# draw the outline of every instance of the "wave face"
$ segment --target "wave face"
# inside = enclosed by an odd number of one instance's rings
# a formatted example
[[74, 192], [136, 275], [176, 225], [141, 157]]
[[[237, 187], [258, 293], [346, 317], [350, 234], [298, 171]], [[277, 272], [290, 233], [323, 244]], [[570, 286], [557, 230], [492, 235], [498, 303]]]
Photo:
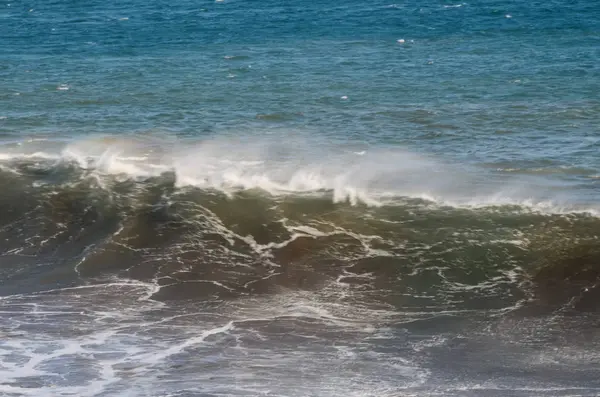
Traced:
[[[450, 395], [471, 388], [489, 396], [504, 393], [558, 395], [574, 390], [584, 394], [597, 391], [594, 319], [599, 311], [600, 252], [597, 248], [600, 220], [592, 206], [562, 206], [548, 196], [525, 196], [535, 190], [523, 180], [494, 181], [410, 152], [352, 148], [320, 142], [218, 140], [167, 142], [147, 137], [130, 138], [96, 137], [71, 142], [31, 141], [5, 147], [0, 165], [2, 218], [0, 229], [2, 255], [0, 302], [11, 323], [4, 332], [1, 391], [16, 394], [51, 395], [56, 384], [66, 393], [93, 395], [123, 391], [134, 396], [150, 391], [174, 392], [162, 379], [177, 379], [182, 394], [198, 392], [198, 375], [207, 391], [257, 393], [270, 383], [286, 395], [305, 395], [316, 387], [327, 396], [342, 393], [393, 395], [399, 390], [419, 394], [435, 389]], [[338, 375], [326, 381], [320, 375], [334, 365]], [[573, 338], [568, 351], [555, 350], [564, 338]], [[561, 370], [565, 360], [577, 369], [577, 376]], [[556, 374], [550, 385], [541, 374], [549, 371]], [[472, 370], [483, 362], [495, 362], [483, 371]], [[69, 376], [60, 375], [63, 368], [73, 368]], [[529, 370], [529, 377], [510, 375]]]

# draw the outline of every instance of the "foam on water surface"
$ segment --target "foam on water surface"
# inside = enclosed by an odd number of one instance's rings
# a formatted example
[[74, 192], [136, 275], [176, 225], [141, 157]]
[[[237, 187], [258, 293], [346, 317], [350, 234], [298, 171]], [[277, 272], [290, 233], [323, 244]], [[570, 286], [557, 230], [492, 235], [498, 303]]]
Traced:
[[110, 1], [10, 3], [0, 6], [0, 363], [0, 395], [15, 396], [484, 396], [595, 396], [599, 394], [598, 319], [600, 296], [598, 185], [600, 170], [597, 131], [600, 124], [597, 3], [584, 0], [543, 4], [533, 2], [387, 1], [277, 1], [153, 2]]
[[[385, 354], [356, 350], [349, 341], [363, 339], [373, 332], [378, 313], [365, 310], [359, 318], [355, 309], [320, 300], [319, 296], [284, 295], [275, 300], [252, 299], [227, 305], [203, 305], [196, 307], [178, 308], [146, 300], [146, 289], [154, 286], [124, 282], [61, 290], [30, 297], [5, 297], [2, 301], [3, 311], [13, 318], [11, 329], [2, 337], [2, 392], [20, 395], [69, 395], [96, 396], [116, 393], [131, 396], [166, 393], [171, 389], [170, 383], [162, 380], [177, 376], [177, 389], [213, 393], [261, 393], [278, 386], [285, 394], [298, 395], [314, 392], [336, 395], [342, 391], [354, 395], [372, 387], [383, 392], [422, 383], [426, 378], [426, 373], [406, 360], [386, 360]], [[119, 299], [119, 308], [102, 310], [98, 305], [110, 304], [116, 294], [127, 299]], [[299, 349], [294, 352], [284, 345], [279, 348], [274, 346], [280, 338], [287, 339]], [[321, 372], [334, 365], [338, 370], [336, 376], [325, 376]], [[33, 330], [48, 321], [57, 321], [53, 328]], [[332, 338], [333, 334], [346, 335], [351, 339], [341, 343]], [[356, 378], [353, 366], [362, 367], [362, 375]], [[368, 377], [375, 375], [379, 379], [377, 387]], [[47, 303], [44, 298], [49, 293], [55, 303]], [[284, 376], [272, 378], [272, 373], [280, 373]], [[297, 373], [284, 375], [291, 370]], [[398, 377], [405, 379], [397, 384]], [[340, 355], [340, 349], [348, 352]]]
[[[180, 307], [148, 300], [147, 295], [155, 291], [154, 284], [115, 282], [99, 285], [57, 290], [37, 295], [2, 298], [2, 312], [12, 318], [10, 329], [4, 330], [0, 350], [2, 383], [0, 389], [7, 395], [53, 396], [58, 395], [102, 396], [118, 394], [127, 396], [208, 394], [213, 395], [262, 395], [277, 390], [276, 395], [370, 395], [387, 396], [406, 395], [471, 393], [492, 396], [504, 393], [526, 396], [542, 393], [553, 396], [571, 392], [590, 397], [600, 389], [592, 387], [562, 386], [536, 386], [527, 381], [518, 385], [505, 383], [514, 381], [497, 375], [484, 382], [463, 384], [459, 378], [455, 380], [439, 378], [423, 365], [437, 356], [442, 361], [445, 349], [454, 342], [448, 337], [428, 337], [411, 330], [411, 322], [428, 319], [426, 313], [409, 315], [387, 310], [377, 310], [336, 302], [335, 295], [291, 293], [269, 298], [253, 298], [226, 304], [215, 302]], [[564, 352], [539, 350], [528, 355], [528, 367], [552, 368], [567, 359]], [[551, 353], [560, 361], [535, 358]], [[597, 357], [588, 352], [591, 366]], [[568, 353], [582, 355], [583, 351]]]

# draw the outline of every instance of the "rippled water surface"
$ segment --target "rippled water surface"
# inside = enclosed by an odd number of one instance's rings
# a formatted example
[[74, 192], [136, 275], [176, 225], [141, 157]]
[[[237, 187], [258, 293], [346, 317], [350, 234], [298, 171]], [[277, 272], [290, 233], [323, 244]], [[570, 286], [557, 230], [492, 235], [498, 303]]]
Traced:
[[289, 1], [69, 2], [4, 1], [0, 5], [0, 395], [13, 396], [595, 396], [600, 395], [600, 203], [600, 8], [594, 1], [362, 2]]

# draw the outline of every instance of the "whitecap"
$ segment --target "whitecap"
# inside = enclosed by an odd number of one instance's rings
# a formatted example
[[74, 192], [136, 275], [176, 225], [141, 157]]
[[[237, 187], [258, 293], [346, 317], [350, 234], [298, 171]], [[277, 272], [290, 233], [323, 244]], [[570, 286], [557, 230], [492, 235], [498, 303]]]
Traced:
[[49, 166], [57, 162], [73, 163], [88, 175], [104, 178], [111, 175], [133, 180], [159, 176], [166, 172], [173, 174], [175, 185], [180, 188], [192, 187], [215, 189], [229, 195], [237, 191], [258, 189], [272, 196], [302, 195], [328, 197], [334, 202], [375, 206], [388, 205], [404, 205], [407, 200], [417, 200], [422, 205], [448, 206], [475, 209], [527, 210], [548, 213], [579, 213], [600, 214], [600, 206], [571, 200], [569, 196], [561, 196], [545, 185], [532, 186], [530, 178], [510, 168], [504, 168], [504, 178], [501, 183], [492, 183], [476, 168], [457, 168], [431, 156], [416, 154], [400, 148], [376, 148], [359, 151], [309, 137], [288, 134], [284, 136], [248, 136], [226, 137], [181, 143], [161, 139], [105, 137], [94, 137], [73, 142], [53, 150], [32, 147], [29, 153], [23, 145], [17, 151], [7, 150], [0, 152], [0, 160], [6, 163], [24, 161], [50, 161]]

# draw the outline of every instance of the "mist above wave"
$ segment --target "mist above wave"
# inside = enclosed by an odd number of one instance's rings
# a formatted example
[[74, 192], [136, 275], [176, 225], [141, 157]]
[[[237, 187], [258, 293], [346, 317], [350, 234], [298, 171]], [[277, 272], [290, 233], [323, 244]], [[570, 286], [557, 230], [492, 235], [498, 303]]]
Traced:
[[390, 203], [399, 198], [419, 199], [432, 203], [457, 207], [518, 206], [549, 212], [598, 212], [594, 206], [574, 200], [570, 193], [553, 188], [551, 181], [518, 175], [500, 177], [460, 164], [452, 164], [441, 159], [395, 147], [376, 147], [348, 142], [336, 142], [298, 134], [257, 136], [245, 135], [189, 140], [179, 140], [167, 138], [96, 136], [65, 143], [39, 140], [21, 142], [11, 147], [6, 145], [0, 153], [3, 168], [19, 172], [12, 164], [52, 168], [67, 165], [82, 170], [85, 177], [93, 176], [98, 178], [113, 177], [119, 180], [152, 178], [167, 173], [174, 174], [176, 187], [193, 187], [218, 190], [228, 194], [241, 190], [258, 189], [277, 196], [293, 194], [326, 194], [331, 196], [333, 201], [376, 206]]

